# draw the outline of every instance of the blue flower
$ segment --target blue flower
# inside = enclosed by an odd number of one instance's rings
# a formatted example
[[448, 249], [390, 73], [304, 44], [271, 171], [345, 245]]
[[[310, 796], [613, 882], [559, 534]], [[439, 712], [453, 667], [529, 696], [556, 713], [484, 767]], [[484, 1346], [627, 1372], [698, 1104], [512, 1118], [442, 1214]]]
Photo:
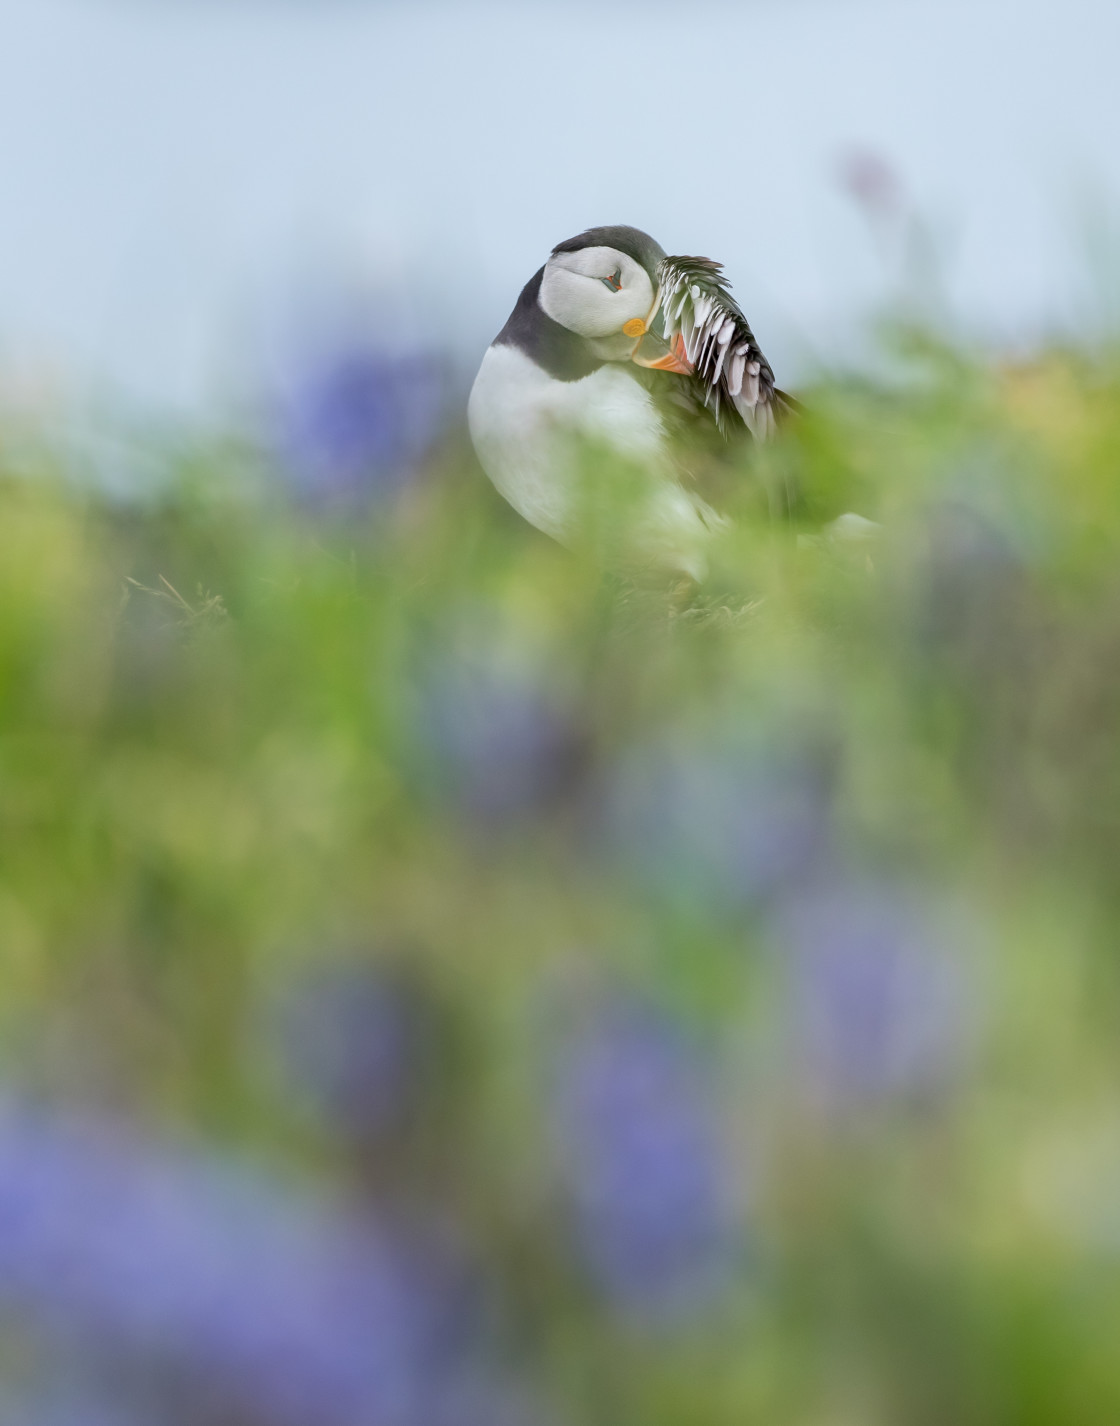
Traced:
[[947, 496], [927, 512], [911, 580], [910, 600], [916, 645], [922, 652], [953, 656], [983, 680], [1006, 666], [1009, 654], [1015, 654], [1029, 582], [1025, 536], [1006, 515], [985, 511], [978, 501]]
[[298, 495], [311, 501], [352, 503], [392, 496], [402, 489], [442, 434], [447, 404], [447, 375], [444, 363], [430, 353], [390, 354], [361, 343], [333, 351], [292, 384], [278, 412], [278, 455]]
[[969, 1044], [973, 1017], [960, 949], [966, 931], [960, 917], [911, 889], [879, 882], [837, 882], [805, 891], [787, 903], [776, 923], [777, 941], [788, 958], [791, 981], [789, 1052], [800, 1075], [823, 1102], [838, 1108], [926, 1095], [945, 1087], [960, 1068]]
[[355, 958], [319, 965], [288, 984], [274, 1007], [269, 1030], [279, 1059], [285, 1091], [328, 1126], [356, 1141], [378, 1141], [399, 1128], [415, 1108], [427, 1072], [434, 1027], [420, 988], [388, 969]]
[[812, 869], [828, 851], [831, 830], [827, 768], [820, 758], [782, 742], [753, 741], [718, 730], [712, 734], [696, 729], [631, 749], [618, 765], [605, 791], [605, 822], [609, 844], [650, 888], [664, 894], [681, 894], [711, 909], [743, 907]]
[[492, 826], [513, 822], [559, 801], [574, 785], [579, 773], [582, 742], [572, 705], [556, 668], [546, 669], [541, 659], [514, 643], [497, 626], [457, 640], [432, 656], [419, 674], [415, 727], [421, 738], [425, 778], [470, 816]]
[[212, 1392], [250, 1405], [253, 1416], [283, 1426], [466, 1426], [507, 1411], [507, 1397], [476, 1352], [474, 1295], [457, 1257], [435, 1241], [400, 1242], [370, 1220], [342, 1215], [261, 1176], [201, 1153], [155, 1147], [102, 1124], [42, 1115], [7, 1103], [0, 1111], [0, 1304], [29, 1318], [38, 1331], [103, 1342], [110, 1350], [191, 1372]]
[[160, 1426], [160, 1422], [171, 1422], [170, 1414], [154, 1419], [148, 1412], [141, 1417], [123, 1408], [94, 1399], [84, 1393], [81, 1397], [64, 1395], [52, 1390], [41, 1394], [22, 1393], [18, 1397], [0, 1395], [0, 1426]]
[[570, 1209], [578, 1254], [600, 1293], [614, 1307], [639, 1318], [677, 1320], [712, 1300], [725, 1287], [738, 1257], [741, 1234], [715, 1090], [708, 1067], [677, 1025], [641, 1001], [619, 998], [591, 1009], [579, 1031], [566, 1042], [557, 1067], [554, 1106], [563, 1186]]

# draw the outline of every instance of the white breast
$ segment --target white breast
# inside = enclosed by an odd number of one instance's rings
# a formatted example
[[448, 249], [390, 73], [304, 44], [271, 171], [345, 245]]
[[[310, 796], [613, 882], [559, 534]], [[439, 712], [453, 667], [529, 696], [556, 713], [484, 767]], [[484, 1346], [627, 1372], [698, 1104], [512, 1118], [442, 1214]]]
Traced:
[[578, 543], [584, 503], [578, 445], [579, 439], [609, 446], [630, 463], [645, 467], [650, 477], [648, 493], [631, 524], [631, 533], [647, 559], [703, 577], [702, 545], [710, 538], [709, 527], [714, 517], [672, 479], [661, 418], [648, 393], [621, 368], [608, 364], [577, 382], [562, 382], [552, 377], [516, 347], [498, 344], [487, 351], [472, 390], [468, 407], [470, 434], [480, 461], [499, 492], [532, 524], [564, 544]]

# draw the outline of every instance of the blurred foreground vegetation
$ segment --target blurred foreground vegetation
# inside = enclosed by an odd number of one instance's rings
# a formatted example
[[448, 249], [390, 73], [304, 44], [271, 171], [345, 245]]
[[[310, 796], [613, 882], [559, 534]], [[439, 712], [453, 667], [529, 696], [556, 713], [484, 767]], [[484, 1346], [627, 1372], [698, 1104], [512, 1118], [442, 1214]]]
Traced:
[[[741, 513], [701, 590], [636, 582], [550, 544], [503, 506], [454, 432], [421, 466], [328, 501], [277, 478], [269, 460], [238, 444], [169, 442], [153, 456], [167, 473], [147, 497], [101, 494], [46, 422], [0, 427], [0, 1378], [5, 1422], [313, 1425], [962, 1426], [1114, 1426], [1120, 1413], [1120, 374], [1107, 360], [1059, 354], [1018, 370], [985, 369], [928, 349], [896, 390], [841, 383], [809, 392], [803, 423], [741, 470]], [[828, 522], [849, 510], [882, 524], [869, 539], [829, 539]]]

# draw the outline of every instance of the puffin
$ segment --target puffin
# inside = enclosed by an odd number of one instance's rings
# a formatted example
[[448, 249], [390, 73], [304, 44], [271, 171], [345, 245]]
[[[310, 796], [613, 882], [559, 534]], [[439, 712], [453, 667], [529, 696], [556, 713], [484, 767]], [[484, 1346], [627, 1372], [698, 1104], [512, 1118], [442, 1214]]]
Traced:
[[[705, 257], [670, 256], [651, 236], [629, 225], [593, 227], [559, 244], [523, 289], [508, 320], [484, 355], [467, 403], [470, 437], [482, 467], [500, 494], [530, 523], [565, 546], [577, 547], [592, 540], [623, 565], [677, 573], [699, 583], [707, 576], [707, 548], [728, 520], [699, 492], [682, 452], [768, 439], [798, 405], [780, 389], [719, 264]], [[591, 484], [611, 479], [611, 470], [626, 472], [626, 500], [615, 504]], [[592, 463], [580, 457], [591, 443], [611, 458]], [[623, 512], [612, 526], [611, 509]]]

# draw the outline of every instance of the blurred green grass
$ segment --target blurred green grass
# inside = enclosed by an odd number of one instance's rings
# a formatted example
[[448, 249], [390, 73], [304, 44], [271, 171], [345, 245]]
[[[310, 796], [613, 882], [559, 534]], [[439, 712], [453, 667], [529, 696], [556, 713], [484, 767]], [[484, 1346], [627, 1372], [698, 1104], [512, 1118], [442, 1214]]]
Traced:
[[[621, 1424], [1112, 1423], [1120, 1418], [1120, 973], [1120, 369], [1110, 357], [1060, 353], [1002, 370], [926, 347], [896, 390], [839, 382], [808, 393], [801, 425], [745, 464], [739, 524], [721, 539], [703, 589], [640, 584], [543, 539], [502, 506], [456, 433], [406, 487], [364, 507], [310, 509], [279, 488], [257, 454], [225, 441], [165, 452], [168, 474], [153, 498], [128, 502], [96, 493], [52, 446], [50, 427], [0, 440], [0, 1030], [8, 1091], [204, 1141], [315, 1186], [453, 1216], [501, 1287], [514, 1354], [569, 1418]], [[566, 1163], [547, 1126], [548, 1045], [577, 1008], [621, 987], [662, 1007], [712, 1056], [744, 1258], [720, 1303], [651, 1327], [620, 1316], [578, 1266], [567, 1228]], [[263, 1028], [276, 990], [339, 958], [401, 973], [439, 1003], [443, 1057], [407, 1142], [356, 1146], [277, 1085]], [[934, 937], [953, 965], [953, 1024], [943, 1036], [927, 982], [895, 995], [915, 963], [905, 930], [928, 902], [952, 929]], [[873, 540], [845, 545], [821, 532], [848, 509], [883, 524]], [[758, 489], [796, 491], [794, 514], [771, 520]], [[879, 1036], [885, 1048], [871, 1069], [851, 1062]], [[598, 453], [587, 478], [611, 488]]]

